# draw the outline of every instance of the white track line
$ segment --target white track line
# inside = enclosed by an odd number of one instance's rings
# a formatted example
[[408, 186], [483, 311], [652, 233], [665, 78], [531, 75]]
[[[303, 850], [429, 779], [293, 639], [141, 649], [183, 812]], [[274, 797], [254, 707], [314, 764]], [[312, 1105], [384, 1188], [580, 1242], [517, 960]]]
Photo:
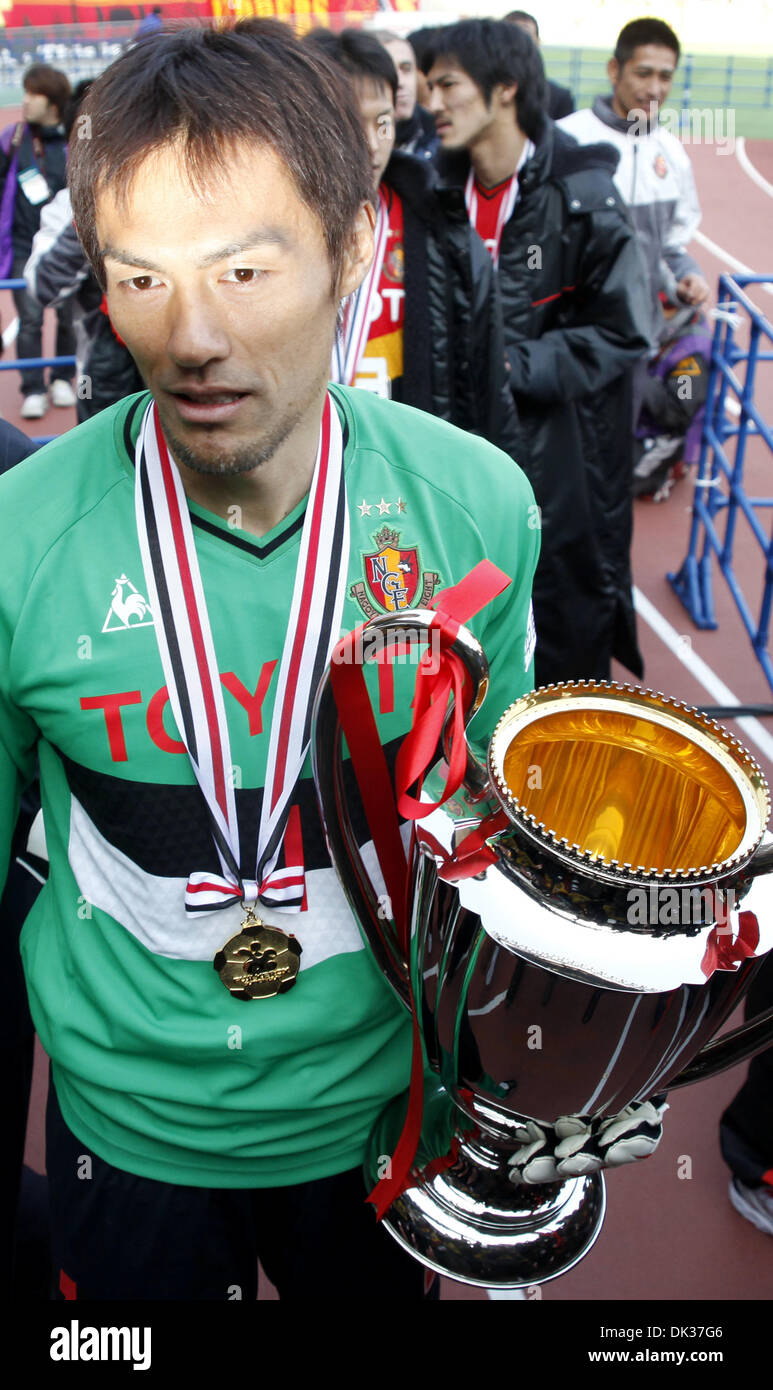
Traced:
[[773, 187], [755, 167], [746, 152], [745, 137], [740, 136], [736, 139], [735, 152], [739, 163], [744, 171], [769, 197], [773, 198]]
[[[633, 591], [634, 605], [637, 612], [656, 634], [711, 696], [713, 702], [719, 705], [738, 705], [742, 703], [739, 699], [704, 660], [693, 651], [689, 643], [674, 628], [638, 588], [634, 586]], [[773, 739], [757, 718], [748, 716], [738, 718], [736, 722], [769, 760], [773, 762]]]
[[4, 348], [10, 346], [16, 339], [18, 334], [19, 322], [18, 317], [15, 317], [2, 332], [2, 345]]
[[[733, 269], [743, 274], [756, 275], [756, 271], [729, 253], [699, 230], [693, 234], [693, 239], [716, 257], [724, 262]], [[746, 292], [758, 288], [773, 296], [773, 282], [762, 282], [757, 285], [746, 287]]]

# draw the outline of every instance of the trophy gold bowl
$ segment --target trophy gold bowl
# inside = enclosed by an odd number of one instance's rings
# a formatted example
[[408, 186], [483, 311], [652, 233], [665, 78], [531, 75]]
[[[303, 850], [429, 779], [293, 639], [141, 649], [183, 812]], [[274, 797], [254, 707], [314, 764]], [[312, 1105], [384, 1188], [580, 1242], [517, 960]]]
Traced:
[[[720, 1071], [773, 1042], [773, 1011], [711, 1041], [743, 997], [773, 940], [773, 843], [765, 833], [771, 805], [766, 781], [753, 758], [728, 731], [696, 710], [652, 691], [590, 680], [541, 688], [515, 701], [498, 721], [483, 764], [468, 747], [465, 782], [450, 800], [416, 822], [410, 867], [410, 960], [405, 955], [360, 856], [342, 789], [341, 728], [328, 674], [318, 690], [313, 737], [315, 779], [333, 863], [374, 957], [404, 1003], [414, 1002], [433, 1083], [425, 1097], [422, 1130], [410, 1185], [396, 1197], [383, 1220], [396, 1240], [426, 1266], [472, 1285], [515, 1287], [537, 1284], [564, 1274], [589, 1250], [602, 1225], [605, 1201], [602, 1173], [581, 1171], [557, 1181], [524, 1182], [514, 1158], [522, 1151], [525, 1128], [585, 1125], [590, 1131], [626, 1108]], [[400, 1096], [383, 1112], [371, 1136], [365, 1176], [372, 1187], [398, 1140], [408, 1101]], [[482, 648], [464, 627], [452, 646], [472, 681], [467, 723], [484, 699], [489, 673]], [[499, 828], [485, 840], [489, 862], [477, 875], [455, 880], [452, 865], [467, 835], [494, 815]], [[435, 615], [422, 609], [373, 621], [386, 643], [425, 639]], [[432, 773], [424, 782], [427, 802], [435, 802]]]

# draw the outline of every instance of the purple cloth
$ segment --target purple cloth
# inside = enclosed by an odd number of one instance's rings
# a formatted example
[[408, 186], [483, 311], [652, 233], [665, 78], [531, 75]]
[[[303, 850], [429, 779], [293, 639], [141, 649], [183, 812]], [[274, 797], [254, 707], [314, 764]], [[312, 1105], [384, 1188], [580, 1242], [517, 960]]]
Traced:
[[[18, 164], [18, 146], [8, 167], [0, 203], [0, 279], [8, 278], [13, 259], [12, 232], [17, 181], [16, 176]], [[18, 122], [4, 129], [0, 136], [0, 148], [5, 154], [9, 152], [14, 133], [17, 128]]]
[[[654, 368], [654, 374], [663, 380], [682, 358], [692, 354], [701, 354], [707, 362], [711, 362], [712, 338], [708, 332], [699, 332], [677, 339], [658, 361]], [[703, 425], [705, 414], [705, 405], [701, 405], [689, 425], [685, 436], [683, 452], [683, 462], [689, 466], [699, 462]]]
[[712, 336], [707, 332], [698, 332], [693, 334], [683, 336], [675, 340], [656, 362], [653, 366], [653, 374], [661, 379], [665, 379], [669, 372], [686, 356], [699, 353], [710, 363], [712, 348]]

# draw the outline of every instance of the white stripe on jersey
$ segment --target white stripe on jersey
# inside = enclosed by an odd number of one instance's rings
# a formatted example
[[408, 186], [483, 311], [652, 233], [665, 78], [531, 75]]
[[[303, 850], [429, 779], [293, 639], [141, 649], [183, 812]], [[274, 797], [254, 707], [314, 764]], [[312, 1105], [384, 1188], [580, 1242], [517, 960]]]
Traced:
[[[70, 832], [68, 858], [80, 892], [93, 907], [110, 915], [152, 953], [179, 960], [212, 960], [216, 952], [239, 931], [238, 914], [220, 913], [196, 918], [196, 931], [191, 931], [191, 919], [183, 907], [186, 879], [148, 874], [104, 838], [75, 797], [71, 796]], [[340, 886], [333, 867], [306, 871], [308, 910], [298, 920], [304, 946], [300, 967], [302, 971], [340, 954], [365, 949], [357, 924]], [[367, 871], [380, 895], [386, 892], [371, 840], [361, 850]], [[260, 910], [268, 923], [272, 921], [271, 909]]]

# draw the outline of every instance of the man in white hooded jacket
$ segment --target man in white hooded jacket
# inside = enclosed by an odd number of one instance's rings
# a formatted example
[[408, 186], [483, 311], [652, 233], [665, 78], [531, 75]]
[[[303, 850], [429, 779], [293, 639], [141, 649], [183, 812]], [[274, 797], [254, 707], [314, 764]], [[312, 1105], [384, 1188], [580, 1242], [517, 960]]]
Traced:
[[658, 113], [669, 92], [679, 58], [679, 41], [671, 29], [660, 20], [647, 18], [631, 22], [622, 29], [607, 70], [613, 87], [612, 95], [596, 97], [592, 108], [576, 111], [558, 123], [582, 145], [606, 140], [618, 150], [621, 157], [613, 180], [629, 210], [647, 266], [653, 311], [652, 332], [656, 342], [662, 322], [658, 297], [660, 291], [694, 306], [706, 301], [710, 288], [686, 248], [700, 223], [701, 213], [689, 157], [680, 141], [658, 121]]

